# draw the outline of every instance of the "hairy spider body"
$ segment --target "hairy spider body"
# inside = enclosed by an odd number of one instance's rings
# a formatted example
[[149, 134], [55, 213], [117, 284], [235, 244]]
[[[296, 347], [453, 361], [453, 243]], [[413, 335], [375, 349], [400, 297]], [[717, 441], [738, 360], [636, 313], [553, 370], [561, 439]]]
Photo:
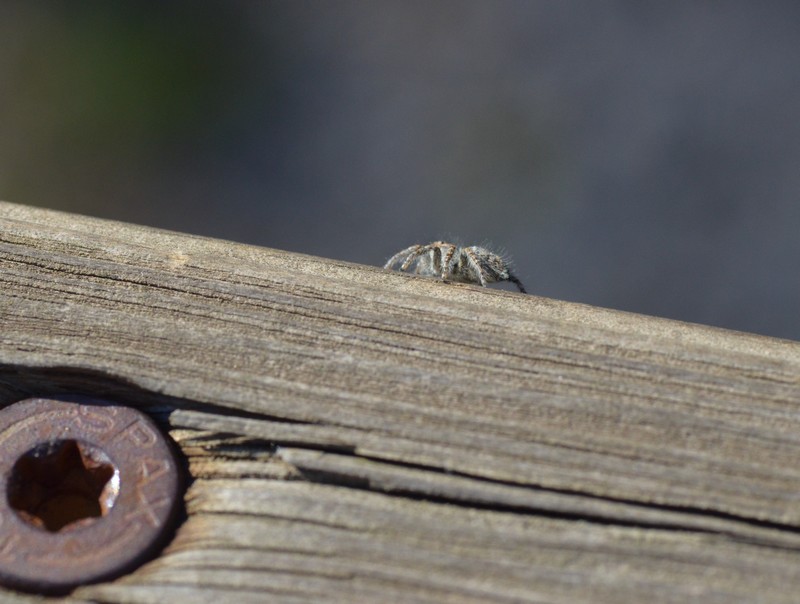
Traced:
[[412, 246], [397, 253], [388, 260], [383, 268], [392, 268], [399, 264], [399, 271], [408, 271], [413, 267], [416, 274], [439, 277], [444, 281], [450, 281], [479, 284], [485, 287], [488, 283], [507, 281], [514, 283], [522, 293], [527, 293], [519, 279], [511, 272], [508, 262], [498, 255], [483, 247], [477, 246], [461, 247], [451, 243], [438, 241], [429, 244]]

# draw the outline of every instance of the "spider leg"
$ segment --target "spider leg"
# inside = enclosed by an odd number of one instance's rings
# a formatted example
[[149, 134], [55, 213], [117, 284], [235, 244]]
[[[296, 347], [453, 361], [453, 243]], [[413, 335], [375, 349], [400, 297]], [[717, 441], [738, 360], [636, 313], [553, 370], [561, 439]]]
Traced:
[[424, 253], [426, 246], [419, 245], [414, 247], [414, 248], [402, 264], [399, 270], [404, 272], [408, 270], [413, 263]]
[[[415, 273], [430, 276], [435, 276], [441, 261], [441, 248], [442, 242], [435, 242], [430, 244], [414, 246], [413, 250], [399, 270], [406, 271], [413, 263], [418, 260]], [[425, 263], [421, 262], [426, 254], [430, 254], [430, 258], [425, 258]]]
[[463, 253], [467, 260], [469, 265], [473, 270], [478, 278], [481, 286], [486, 287], [487, 283], [486, 282], [484, 269], [482, 268], [480, 260], [476, 253], [471, 248], [463, 248]]
[[431, 256], [430, 259], [431, 266], [430, 267], [431, 271], [434, 275], [441, 271], [441, 260], [442, 262], [441, 248], [437, 246], [435, 247], [431, 246], [430, 253]]
[[403, 267], [399, 270], [405, 270], [409, 267], [406, 264], [410, 265], [409, 259], [413, 259], [417, 254], [418, 250], [424, 246], [417, 244], [419, 245], [412, 246], [401, 251], [394, 255], [385, 263], [384, 268], [388, 269], [392, 267], [402, 260], [403, 262]]
[[444, 256], [440, 269], [441, 273], [441, 277], [442, 281], [445, 281], [447, 276], [450, 274], [450, 265], [457, 249], [455, 245], [451, 244], [446, 244], [448, 249]]
[[516, 285], [521, 293], [527, 294], [527, 293], [523, 285], [516, 276], [509, 272], [508, 275], [509, 275], [508, 280]]

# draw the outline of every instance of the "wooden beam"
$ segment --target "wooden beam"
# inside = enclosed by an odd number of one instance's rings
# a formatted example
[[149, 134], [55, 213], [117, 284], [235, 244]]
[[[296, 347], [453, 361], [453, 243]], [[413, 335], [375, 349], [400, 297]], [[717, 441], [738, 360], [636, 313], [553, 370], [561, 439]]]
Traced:
[[193, 479], [186, 494], [187, 519], [160, 557], [120, 580], [77, 589], [72, 598], [110, 602], [328, 601], [671, 602], [794, 602], [800, 586], [800, 344], [461, 284], [450, 284], [370, 267], [9, 204], [0, 204], [0, 405], [34, 394], [80, 392], [113, 398], [147, 410], [168, 430], [186, 456]]

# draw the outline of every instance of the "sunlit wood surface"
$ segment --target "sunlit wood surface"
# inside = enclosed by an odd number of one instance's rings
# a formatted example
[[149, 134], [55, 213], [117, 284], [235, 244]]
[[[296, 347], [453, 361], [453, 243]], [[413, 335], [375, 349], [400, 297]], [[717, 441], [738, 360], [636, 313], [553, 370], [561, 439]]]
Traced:
[[[468, 285], [454, 284], [331, 260], [0, 203], [0, 405], [38, 394], [79, 391], [124, 402], [147, 411], [171, 434], [188, 462], [187, 517], [161, 556], [116, 581], [78, 588], [68, 602], [312, 602], [797, 602], [800, 579], [800, 344]], [[0, 591], [3, 602], [34, 602], [38, 597]]]

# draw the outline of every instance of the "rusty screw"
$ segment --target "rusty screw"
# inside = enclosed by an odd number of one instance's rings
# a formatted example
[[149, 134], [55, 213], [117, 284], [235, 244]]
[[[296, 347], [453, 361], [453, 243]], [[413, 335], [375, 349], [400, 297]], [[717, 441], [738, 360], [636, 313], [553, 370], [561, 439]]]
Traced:
[[181, 489], [177, 463], [168, 444], [150, 419], [134, 409], [93, 399], [72, 397], [55, 399], [38, 398], [25, 400], [0, 410], [0, 478], [2, 485], [0, 500], [0, 583], [6, 586], [45, 593], [62, 593], [78, 585], [118, 576], [140, 564], [161, 546], [176, 514]]

